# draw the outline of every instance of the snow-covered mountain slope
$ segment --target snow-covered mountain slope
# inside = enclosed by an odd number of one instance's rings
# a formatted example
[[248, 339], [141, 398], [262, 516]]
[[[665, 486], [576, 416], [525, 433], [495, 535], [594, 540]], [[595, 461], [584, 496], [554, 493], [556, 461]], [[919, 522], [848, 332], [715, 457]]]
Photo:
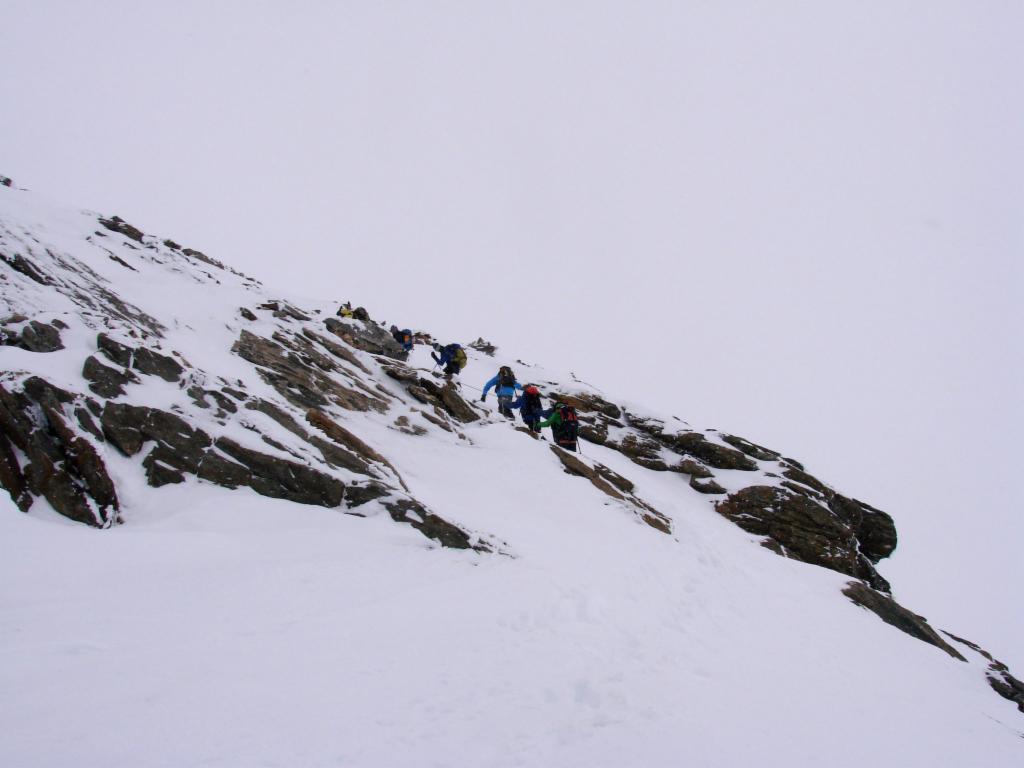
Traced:
[[[979, 647], [936, 630], [897, 603], [876, 565], [897, 546], [890, 516], [831, 488], [799, 463], [741, 438], [695, 427], [518, 357], [477, 344], [458, 385], [437, 377], [425, 343], [407, 357], [378, 322], [336, 317], [337, 304], [297, 305], [197, 251], [145, 234], [119, 219], [65, 208], [14, 188], [0, 187], [0, 371], [0, 462], [3, 593], [0, 760], [5, 765], [548, 766], [801, 764], [1019, 765], [1024, 687]], [[516, 428], [479, 400], [480, 388], [503, 365], [579, 409], [583, 452], [570, 455]]]

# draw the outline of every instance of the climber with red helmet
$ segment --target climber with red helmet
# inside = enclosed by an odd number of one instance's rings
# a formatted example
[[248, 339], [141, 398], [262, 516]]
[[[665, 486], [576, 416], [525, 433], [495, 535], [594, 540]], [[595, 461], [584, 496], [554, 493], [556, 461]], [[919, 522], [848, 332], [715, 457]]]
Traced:
[[541, 431], [538, 425], [543, 414], [540, 392], [535, 385], [528, 384], [516, 401], [509, 404], [509, 409], [519, 409], [522, 419], [531, 431], [537, 433]]

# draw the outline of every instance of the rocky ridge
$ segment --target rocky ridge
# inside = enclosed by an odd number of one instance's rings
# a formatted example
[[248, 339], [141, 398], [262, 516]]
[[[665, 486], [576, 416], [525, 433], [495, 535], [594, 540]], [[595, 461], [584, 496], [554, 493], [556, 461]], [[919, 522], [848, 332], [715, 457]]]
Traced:
[[[0, 372], [0, 483], [23, 512], [42, 499], [70, 520], [101, 528], [130, 521], [130, 510], [123, 510], [113, 478], [128, 470], [140, 473], [151, 488], [196, 481], [327, 508], [362, 517], [385, 515], [444, 547], [514, 554], [514, 545], [466, 528], [415, 498], [396, 467], [367, 437], [376, 423], [417, 438], [472, 442], [471, 425], [488, 426], [497, 420], [457, 386], [413, 365], [387, 331], [363, 311], [360, 317], [336, 317], [321, 308], [300, 307], [266, 293], [259, 283], [196, 250], [148, 234], [119, 218], [85, 213], [68, 224], [76, 237], [49, 238], [11, 217], [0, 221], [0, 346], [10, 347], [18, 363]], [[541, 373], [534, 383], [577, 408], [584, 442], [617, 452], [643, 472], [674, 473], [681, 477], [679, 493], [701, 494], [713, 509], [778, 554], [854, 577], [843, 594], [885, 621], [963, 661], [965, 657], [918, 616], [898, 605], [875, 566], [898, 545], [895, 525], [889, 514], [832, 489], [797, 461], [746, 439], [631, 410], [578, 381], [553, 381]], [[593, 459], [551, 447], [555, 467], [584, 480], [657, 534], [673, 536], [673, 521], [637, 494], [635, 481]], [[163, 280], [216, 297], [224, 328], [216, 342], [198, 351], [194, 342], [198, 320], [172, 297], [147, 295], [142, 286]], [[981, 648], [947, 633], [949, 639], [988, 661], [986, 673], [994, 690], [1024, 709], [1024, 686]], [[497, 349], [481, 340], [468, 346], [481, 357], [493, 357]], [[134, 286], [145, 302], [121, 291]]]

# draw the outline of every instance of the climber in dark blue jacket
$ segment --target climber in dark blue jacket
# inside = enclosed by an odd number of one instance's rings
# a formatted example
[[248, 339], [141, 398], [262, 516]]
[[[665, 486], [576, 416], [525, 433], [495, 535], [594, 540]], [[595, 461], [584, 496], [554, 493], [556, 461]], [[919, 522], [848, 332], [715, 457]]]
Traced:
[[435, 363], [443, 368], [446, 378], [450, 379], [452, 375], [457, 375], [465, 366], [467, 362], [467, 356], [461, 345], [454, 343], [449, 344], [443, 347], [436, 343], [433, 345], [434, 351], [440, 351], [440, 357], [432, 352], [430, 356], [434, 359]]
[[496, 387], [496, 392], [500, 413], [508, 418], [515, 418], [509, 406], [517, 390], [523, 390], [522, 386], [517, 382], [514, 374], [510, 367], [502, 366], [499, 371], [484, 387], [480, 401], [484, 402], [490, 389]]
[[532, 432], [540, 433], [538, 425], [545, 412], [542, 406], [538, 388], [533, 385], [527, 385], [518, 399], [509, 405], [509, 409], [518, 409], [524, 422]]
[[390, 333], [397, 343], [401, 345], [404, 351], [411, 352], [413, 348], [414, 341], [412, 331], [409, 329], [399, 329], [393, 324], [390, 329]]

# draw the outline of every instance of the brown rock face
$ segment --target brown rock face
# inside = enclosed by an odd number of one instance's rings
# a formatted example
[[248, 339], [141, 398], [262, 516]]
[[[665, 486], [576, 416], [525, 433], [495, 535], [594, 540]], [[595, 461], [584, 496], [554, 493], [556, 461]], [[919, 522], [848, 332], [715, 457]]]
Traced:
[[833, 493], [829, 501], [830, 509], [852, 527], [860, 545], [861, 552], [874, 563], [892, 554], [897, 545], [897, 533], [893, 519], [886, 513], [862, 502]]
[[776, 452], [753, 443], [743, 438], [726, 434], [722, 434], [720, 439], [749, 456], [755, 459], [763, 461], [775, 461], [779, 459], [781, 455]]
[[[12, 393], [0, 386], [0, 482], [20, 508], [27, 511], [36, 497], [43, 496], [57, 512], [73, 520], [97, 527], [105, 527], [118, 520], [119, 504], [114, 485], [103, 462], [89, 441], [75, 432], [69, 424], [65, 406], [72, 406], [82, 398], [53, 386], [38, 376], [25, 381], [22, 392]], [[19, 463], [14, 446], [27, 458], [23, 468]]]
[[392, 494], [393, 490], [382, 484], [374, 481], [349, 484], [346, 488], [344, 498], [348, 508], [353, 509], [375, 500], [383, 498]]
[[692, 458], [685, 458], [676, 465], [669, 468], [672, 471], [687, 474], [692, 478], [705, 479], [714, 477], [713, 473], [702, 463]]
[[868, 581], [873, 587], [887, 592], [891, 587], [875, 570], [870, 559], [862, 552], [855, 527], [824, 505], [807, 496], [786, 489], [769, 486], [752, 486], [732, 494], [724, 501], [716, 503], [716, 510], [748, 532], [767, 537], [777, 545], [775, 549], [789, 557], [824, 567]]
[[664, 438], [675, 452], [695, 457], [711, 467], [721, 469], [731, 469], [747, 471], [753, 471], [758, 469], [757, 464], [740, 451], [711, 442], [698, 432], [684, 432], [673, 435], [665, 435]]
[[361, 457], [367, 462], [374, 462], [389, 465], [386, 459], [362, 440], [322, 412], [311, 408], [306, 414], [306, 419], [310, 424], [323, 432], [336, 443], [343, 446]]
[[588, 466], [576, 456], [555, 446], [550, 446], [551, 450], [560, 460], [567, 473], [586, 478], [601, 492], [618, 501], [625, 501], [626, 497], [606, 480], [598, 474], [596, 470]]
[[552, 451], [561, 462], [566, 473], [585, 478], [596, 488], [614, 500], [627, 503], [634, 507], [639, 518], [655, 529], [667, 534], [672, 532], [671, 521], [660, 512], [632, 494], [633, 483], [607, 467], [597, 462], [592, 467], [573, 454], [555, 446], [550, 446]]
[[89, 388], [96, 394], [104, 398], [115, 398], [124, 394], [126, 386], [130, 383], [138, 383], [139, 379], [128, 369], [119, 370], [103, 364], [94, 355], [86, 358], [81, 375], [89, 382]]
[[8, 255], [5, 253], [0, 253], [0, 261], [8, 265], [11, 269], [41, 285], [48, 286], [53, 284], [53, 280], [33, 262], [26, 258], [20, 254]]
[[142, 243], [144, 234], [141, 230], [129, 224], [119, 217], [115, 215], [108, 219], [100, 218], [99, 223], [112, 232], [118, 233], [138, 243]]
[[[47, 353], [60, 350], [64, 348], [60, 335], [60, 327], [55, 324], [44, 323], [36, 320], [30, 320], [19, 330], [14, 328], [0, 327], [0, 344], [7, 346], [14, 346], [29, 351], [39, 353]], [[7, 321], [15, 320], [21, 322], [26, 321], [22, 315]]]
[[607, 443], [609, 422], [605, 417], [598, 418], [583, 416], [579, 416], [579, 438], [598, 445], [603, 445]]
[[106, 403], [101, 418], [101, 427], [107, 440], [126, 456], [134, 456], [141, 451], [145, 443], [152, 441], [164, 450], [166, 460], [174, 467], [195, 474], [206, 450], [212, 443], [211, 438], [204, 432], [193, 427], [180, 417], [175, 414], [157, 409], [121, 403]]
[[143, 462], [149, 483], [155, 487], [182, 481], [184, 473], [196, 475], [203, 479], [228, 488], [250, 487], [259, 494], [306, 504], [334, 507], [341, 503], [344, 486], [339, 480], [308, 466], [243, 447], [234, 441], [223, 437], [213, 441], [208, 434], [192, 426], [175, 414], [156, 409], [119, 403], [108, 403], [102, 412], [101, 425], [108, 441], [127, 456], [137, 455], [148, 442], [156, 443]]
[[469, 535], [460, 528], [431, 513], [422, 505], [414, 500], [401, 498], [382, 502], [394, 521], [408, 524], [429, 538], [438, 541], [442, 546], [457, 549], [473, 549], [486, 552], [491, 550], [482, 542], [474, 545]]
[[447, 382], [440, 390], [439, 397], [446, 411], [454, 418], [458, 421], [464, 423], [470, 423], [479, 420], [480, 416], [461, 396], [455, 386], [452, 382]]
[[668, 465], [661, 457], [661, 445], [654, 439], [640, 434], [628, 433], [617, 442], [610, 441], [606, 442], [607, 446], [616, 450], [628, 457], [636, 464], [655, 471], [668, 471]]
[[613, 419], [620, 419], [622, 415], [621, 408], [595, 394], [585, 393], [564, 394], [557, 392], [552, 392], [549, 397], [555, 401], [561, 401], [573, 407], [580, 413], [600, 413]]
[[324, 322], [327, 329], [353, 347], [363, 351], [403, 361], [408, 358], [408, 354], [386, 329], [369, 320], [358, 320], [351, 322], [346, 322], [333, 318], [327, 318]]
[[913, 613], [897, 603], [890, 597], [879, 593], [860, 582], [851, 582], [842, 591], [852, 602], [873, 612], [885, 622], [918, 639], [938, 647], [956, 659], [965, 661], [964, 657], [938, 635], [923, 617]]
[[702, 479], [696, 476], [692, 476], [689, 482], [689, 486], [700, 493], [712, 495], [726, 493], [726, 489], [712, 479]]
[[494, 353], [497, 351], [497, 347], [489, 342], [484, 340], [482, 337], [478, 337], [478, 339], [468, 345], [471, 348], [493, 357]]
[[993, 657], [991, 653], [970, 641], [943, 630], [944, 634], [952, 640], [969, 648], [980, 655], [989, 662], [986, 678], [990, 686], [996, 693], [1017, 705], [1019, 711], [1024, 712], [1024, 683], [1012, 675], [1006, 665]]
[[[446, 413], [457, 422], [470, 423], [479, 420], [480, 416], [466, 400], [462, 398], [455, 384], [449, 381], [443, 385], [439, 385], [428, 377], [419, 377], [416, 384], [408, 383], [407, 388], [408, 393], [423, 404], [436, 406], [438, 415], [443, 415], [442, 411]], [[399, 371], [387, 374], [400, 381], [399, 376], [404, 375]]]
[[[344, 484], [335, 478], [305, 465], [289, 461], [248, 449], [227, 438], [221, 437], [215, 443], [216, 449], [232, 458], [245, 468], [244, 474], [232, 469], [230, 481], [237, 482], [239, 478], [244, 478], [244, 483], [261, 495], [289, 500], [297, 503], [333, 507], [340, 506], [343, 497]], [[212, 474], [203, 470], [201, 465], [200, 477]], [[223, 471], [223, 464], [218, 461], [218, 467]]]
[[350, 410], [362, 411], [373, 410], [383, 413], [387, 410], [387, 404], [379, 396], [343, 385], [324, 372], [340, 371], [338, 364], [316, 351], [312, 344], [296, 336], [289, 339], [276, 333], [273, 342], [244, 330], [231, 350], [257, 367], [261, 377], [277, 390], [288, 402], [304, 410], [311, 408], [322, 408], [331, 403]]

